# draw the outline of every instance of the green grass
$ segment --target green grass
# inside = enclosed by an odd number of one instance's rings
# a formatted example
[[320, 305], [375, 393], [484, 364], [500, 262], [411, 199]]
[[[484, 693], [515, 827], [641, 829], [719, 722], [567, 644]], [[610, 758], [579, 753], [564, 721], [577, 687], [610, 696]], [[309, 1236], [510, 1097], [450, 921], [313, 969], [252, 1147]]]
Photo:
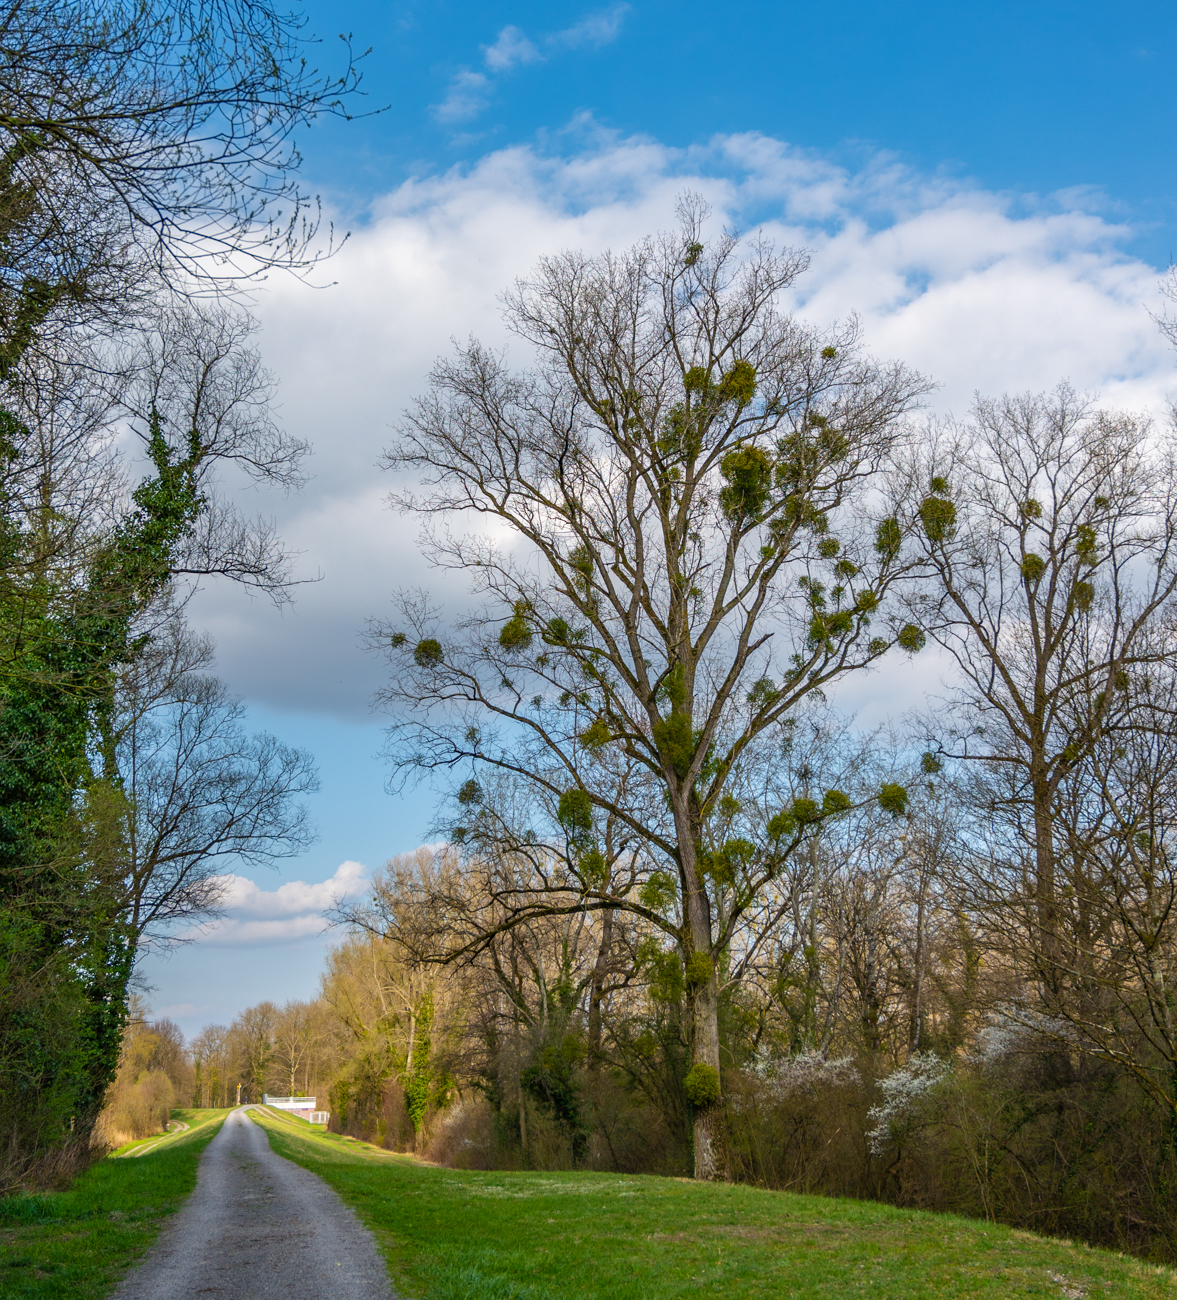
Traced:
[[1122, 1256], [952, 1216], [906, 1211], [879, 1204], [809, 1197], [736, 1186], [694, 1184], [686, 1180], [595, 1174], [465, 1172], [432, 1167], [320, 1132], [291, 1117], [261, 1117], [274, 1149], [324, 1177], [374, 1230], [401, 1294], [414, 1300], [704, 1300], [873, 1297], [897, 1300], [1046, 1297], [1062, 1300], [1103, 1297], [1130, 1299], [1177, 1296], [1177, 1273]]
[[[174, 1111], [172, 1116], [192, 1125], [189, 1131], [167, 1139], [155, 1150], [133, 1158], [104, 1159], [87, 1170], [68, 1192], [16, 1196], [0, 1200], [0, 1296], [7, 1300], [95, 1300], [110, 1293], [125, 1269], [149, 1247], [168, 1215], [176, 1210], [195, 1185], [198, 1158], [228, 1111]], [[130, 1144], [123, 1152], [143, 1144]]]

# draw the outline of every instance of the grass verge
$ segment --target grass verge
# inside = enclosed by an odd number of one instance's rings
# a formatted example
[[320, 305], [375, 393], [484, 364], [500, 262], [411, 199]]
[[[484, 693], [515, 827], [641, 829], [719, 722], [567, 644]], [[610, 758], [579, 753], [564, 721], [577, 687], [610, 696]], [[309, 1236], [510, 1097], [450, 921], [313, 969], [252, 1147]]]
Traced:
[[1013, 1300], [1019, 1298], [1150, 1300], [1177, 1294], [1177, 1273], [1115, 1254], [952, 1216], [909, 1211], [872, 1203], [801, 1196], [732, 1185], [700, 1185], [684, 1180], [585, 1173], [506, 1173], [461, 1171], [431, 1167], [314, 1129], [293, 1117], [253, 1112], [267, 1130], [273, 1149], [323, 1177], [375, 1232], [401, 1294], [414, 1300], [673, 1300], [714, 1296], [730, 1300], [841, 1300], [866, 1296], [887, 1300]]
[[132, 1159], [105, 1159], [90, 1167], [67, 1192], [13, 1196], [0, 1201], [0, 1296], [7, 1300], [97, 1300], [112, 1291], [123, 1271], [148, 1248], [169, 1214], [175, 1211], [195, 1185], [198, 1158], [228, 1112], [224, 1110], [176, 1110], [172, 1116], [190, 1124], [189, 1130], [169, 1138], [156, 1149]]

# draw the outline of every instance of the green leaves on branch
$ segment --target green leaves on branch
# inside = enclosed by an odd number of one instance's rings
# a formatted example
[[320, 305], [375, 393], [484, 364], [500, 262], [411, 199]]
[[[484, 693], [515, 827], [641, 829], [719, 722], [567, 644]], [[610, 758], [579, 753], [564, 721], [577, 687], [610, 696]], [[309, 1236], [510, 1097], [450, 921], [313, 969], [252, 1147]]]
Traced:
[[717, 849], [700, 854], [700, 865], [704, 874], [712, 879], [718, 884], [729, 887], [735, 885], [738, 873], [747, 872], [754, 861], [757, 853], [756, 846], [749, 840], [737, 837], [726, 841]]
[[881, 786], [878, 796], [878, 802], [881, 809], [896, 818], [905, 815], [908, 808], [909, 798], [907, 790], [901, 785], [894, 783], [886, 783]]
[[613, 739], [612, 732], [606, 722], [600, 718], [596, 718], [579, 736], [580, 742], [584, 748], [592, 752], [600, 750]]
[[722, 377], [716, 389], [716, 394], [721, 402], [735, 401], [741, 407], [751, 402], [756, 392], [756, 372], [754, 366], [746, 360], [737, 360]]
[[811, 620], [809, 631], [809, 641], [813, 646], [828, 645], [852, 632], [854, 628], [854, 616], [851, 610], [841, 610], [836, 612], [815, 614]]
[[578, 869], [586, 884], [592, 888], [604, 888], [608, 883], [608, 865], [602, 852], [596, 848], [590, 848], [580, 855], [578, 863]]
[[691, 953], [685, 965], [685, 977], [687, 985], [695, 988], [708, 984], [715, 974], [715, 967], [712, 959], [707, 953], [696, 950]]
[[769, 819], [767, 826], [768, 837], [774, 841], [791, 838], [801, 829], [818, 824], [828, 818], [842, 814], [853, 808], [853, 802], [842, 790], [828, 789], [819, 805], [816, 800], [805, 797], [795, 798], [788, 809], [782, 810]]
[[1098, 562], [1098, 557], [1095, 528], [1089, 526], [1082, 526], [1078, 529], [1077, 538], [1076, 554], [1080, 563], [1087, 567], [1095, 567]]
[[[956, 511], [955, 505], [944, 496], [931, 495], [920, 504], [919, 513], [926, 537], [934, 543], [950, 540], [955, 533]], [[936, 484], [945, 482], [937, 479]]]
[[902, 544], [903, 536], [902, 529], [897, 519], [892, 516], [880, 522], [876, 531], [875, 550], [886, 561], [892, 560], [898, 553]]
[[668, 716], [655, 722], [652, 729], [652, 735], [659, 753], [669, 764], [671, 768], [680, 778], [686, 776], [694, 760], [699, 737], [691, 725], [691, 717], [685, 712], [676, 710]]
[[677, 883], [669, 873], [661, 870], [652, 872], [639, 891], [639, 900], [643, 906], [652, 911], [662, 914], [672, 905], [677, 897]]
[[442, 647], [439, 641], [433, 638], [427, 638], [420, 641], [414, 649], [414, 662], [421, 668], [435, 668], [441, 665], [444, 657]]
[[1041, 579], [1046, 569], [1046, 561], [1040, 556], [1033, 553], [1027, 553], [1020, 566], [1023, 579], [1028, 583], [1036, 583]]
[[700, 1108], [717, 1103], [721, 1094], [719, 1072], [713, 1067], [703, 1063], [696, 1063], [689, 1070], [684, 1080], [684, 1091], [693, 1105]]
[[524, 599], [514, 603], [513, 615], [502, 628], [499, 635], [499, 645], [508, 652], [526, 651], [532, 645], [533, 633], [528, 617], [531, 611], [530, 603]]
[[572, 639], [572, 633], [567, 621], [559, 617], [553, 617], [548, 623], [542, 634], [542, 638], [547, 645], [566, 646]]
[[679, 777], [685, 777], [695, 758], [700, 736], [692, 727], [692, 720], [687, 707], [687, 695], [684, 672], [681, 664], [676, 664], [667, 674], [661, 686], [661, 693], [672, 708], [670, 714], [655, 721], [652, 728], [652, 735], [659, 754]]
[[579, 787], [564, 791], [560, 798], [557, 809], [557, 818], [566, 835], [574, 865], [589, 888], [603, 888], [608, 882], [608, 864], [604, 856], [592, 840], [593, 820], [593, 803], [589, 794]]
[[683, 384], [687, 393], [712, 398], [720, 403], [734, 402], [742, 408], [753, 400], [756, 390], [756, 368], [747, 360], [737, 360], [721, 377], [717, 384], [712, 384], [709, 369], [701, 366], [692, 366], [684, 373]]
[[590, 795], [582, 789], [574, 788], [564, 792], [559, 799], [557, 817], [560, 824], [571, 839], [584, 835], [592, 830], [592, 816], [593, 804]]
[[899, 632], [896, 638], [896, 643], [905, 651], [912, 654], [920, 652], [926, 644], [926, 637], [923, 631], [913, 624], [906, 624]]
[[747, 696], [747, 703], [758, 711], [772, 706], [781, 697], [782, 692], [770, 678], [761, 678], [753, 685]]
[[772, 479], [772, 463], [768, 454], [756, 446], [748, 445], [728, 453], [721, 462], [720, 471], [727, 484], [719, 493], [719, 502], [726, 518], [731, 522], [757, 518], [762, 512], [768, 500]]

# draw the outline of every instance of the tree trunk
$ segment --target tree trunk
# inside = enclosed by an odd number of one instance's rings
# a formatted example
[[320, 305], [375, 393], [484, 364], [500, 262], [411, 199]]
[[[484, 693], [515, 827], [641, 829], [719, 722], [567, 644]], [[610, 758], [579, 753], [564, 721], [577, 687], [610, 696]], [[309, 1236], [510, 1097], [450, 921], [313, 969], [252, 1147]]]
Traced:
[[1053, 836], [1053, 812], [1050, 786], [1044, 774], [1032, 770], [1033, 807], [1035, 838], [1035, 899], [1039, 960], [1042, 978], [1052, 994], [1059, 991], [1062, 974], [1061, 938], [1058, 925]]
[[[696, 1107], [694, 1119], [694, 1176], [696, 1180], [713, 1181], [728, 1177], [726, 1127], [722, 1096], [713, 1103]], [[706, 983], [698, 986], [692, 998], [692, 1042], [691, 1063], [709, 1066], [719, 1074], [720, 1064], [717, 979], [713, 975]]]
[[602, 937], [592, 976], [588, 1023], [588, 1064], [591, 1071], [599, 1070], [601, 1054], [602, 1028], [601, 1007], [604, 980], [607, 972], [614, 924], [614, 913], [612, 909], [602, 911]]

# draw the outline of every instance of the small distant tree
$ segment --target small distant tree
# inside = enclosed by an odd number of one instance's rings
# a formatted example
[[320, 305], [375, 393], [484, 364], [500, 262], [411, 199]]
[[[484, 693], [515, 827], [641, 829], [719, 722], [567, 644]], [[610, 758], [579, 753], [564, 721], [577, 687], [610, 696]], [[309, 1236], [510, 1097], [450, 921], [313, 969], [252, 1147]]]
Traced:
[[206, 1025], [193, 1039], [189, 1048], [195, 1072], [193, 1106], [218, 1108], [225, 1104], [225, 1090], [228, 1086], [232, 1068], [228, 1028], [220, 1025]]
[[[762, 778], [780, 747], [780, 725], [808, 696], [877, 661], [896, 643], [915, 650], [921, 634], [885, 614], [887, 594], [905, 572], [899, 519], [872, 517], [868, 495], [926, 384], [902, 366], [878, 364], [864, 356], [855, 323], [819, 331], [781, 312], [780, 299], [807, 266], [804, 254], [730, 236], [704, 241], [704, 206], [690, 199], [681, 206], [681, 229], [618, 254], [548, 257], [506, 296], [506, 321], [536, 357], [532, 369], [512, 372], [503, 357], [473, 342], [433, 370], [431, 391], [405, 416], [386, 464], [427, 486], [395, 500], [424, 519], [430, 558], [470, 575], [485, 603], [472, 617], [446, 628], [426, 599], [408, 594], [397, 621], [377, 633], [397, 664], [384, 701], [404, 716], [392, 729], [392, 754], [399, 773], [458, 772], [452, 834], [482, 858], [494, 853], [509, 878], [514, 855], [541, 884], [499, 893], [513, 902], [490, 932], [554, 912], [628, 911], [644, 919], [673, 946], [690, 1004], [690, 1067], [683, 1083], [694, 1112], [694, 1174], [710, 1180], [725, 1173], [718, 1008], [730, 940], [751, 905], [771, 890], [783, 863], [823, 820], [847, 809], [851, 800], [835, 789], [770, 808]], [[469, 531], [465, 516], [484, 520], [498, 538]], [[512, 792], [498, 799], [495, 772], [509, 776]], [[883, 795], [898, 812], [905, 796], [897, 786]]]
[[272, 1067], [275, 1080], [281, 1080], [280, 1086], [289, 1095], [305, 1095], [317, 1044], [322, 1035], [320, 1020], [315, 1003], [292, 1001], [285, 1004], [279, 1013], [274, 1033], [275, 1051]]
[[276, 1032], [280, 1013], [275, 1004], [268, 1000], [242, 1011], [229, 1028], [229, 1037], [235, 1056], [236, 1083], [240, 1082], [244, 1094], [252, 1102], [260, 1102], [265, 1090], [267, 1077], [276, 1051]]

